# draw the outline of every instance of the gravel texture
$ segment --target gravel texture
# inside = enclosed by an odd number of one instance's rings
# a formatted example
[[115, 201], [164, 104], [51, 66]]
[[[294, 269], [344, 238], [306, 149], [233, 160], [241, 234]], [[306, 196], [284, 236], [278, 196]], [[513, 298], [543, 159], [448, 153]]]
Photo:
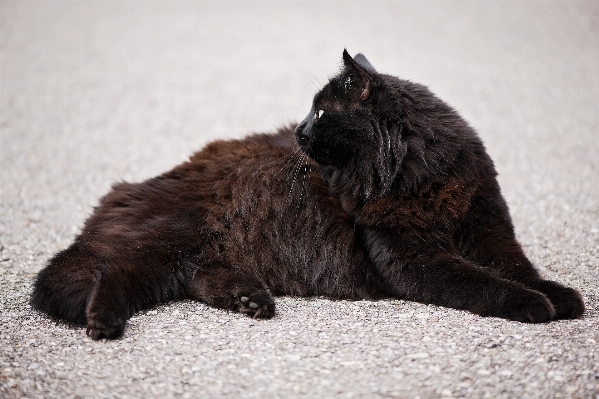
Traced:
[[[2, 1], [0, 7], [0, 398], [138, 397], [181, 398], [425, 398], [448, 397], [499, 398], [599, 398], [599, 35], [599, 7], [597, 2], [451, 2], [342, 3], [102, 1]], [[133, 316], [121, 340], [92, 342], [82, 328], [55, 322], [31, 310], [28, 303], [32, 279], [52, 254], [68, 245], [101, 195], [117, 180], [139, 181], [171, 168], [211, 139], [240, 136], [302, 119], [319, 84], [336, 72], [344, 46], [352, 53], [363, 51], [378, 70], [423, 83], [456, 108], [479, 132], [496, 164], [521, 244], [543, 275], [581, 290], [588, 309], [583, 319], [530, 325], [397, 300], [345, 302], [316, 298], [277, 298], [277, 317], [261, 322], [189, 301], [168, 304]]]

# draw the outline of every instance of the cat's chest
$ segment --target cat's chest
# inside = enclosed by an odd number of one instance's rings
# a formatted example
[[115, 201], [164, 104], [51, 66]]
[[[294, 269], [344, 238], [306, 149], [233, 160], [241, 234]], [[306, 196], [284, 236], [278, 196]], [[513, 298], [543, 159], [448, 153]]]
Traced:
[[465, 181], [454, 179], [425, 191], [415, 194], [397, 194], [386, 197], [373, 199], [365, 202], [363, 206], [357, 208], [355, 212], [357, 222], [366, 226], [401, 227], [407, 228], [414, 227], [431, 229], [440, 228], [451, 228], [457, 226], [460, 220], [464, 218], [470, 207], [473, 197], [477, 190], [479, 185], [477, 181]]

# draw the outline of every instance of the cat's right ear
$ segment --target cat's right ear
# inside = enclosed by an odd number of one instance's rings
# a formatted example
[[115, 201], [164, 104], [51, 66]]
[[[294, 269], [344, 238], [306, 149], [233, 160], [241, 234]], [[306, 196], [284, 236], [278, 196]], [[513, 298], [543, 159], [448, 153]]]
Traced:
[[372, 87], [372, 80], [373, 82], [372, 74], [376, 74], [376, 70], [372, 66], [362, 54], [358, 54], [355, 59], [350, 56], [346, 49], [344, 49], [343, 58], [344, 65], [347, 71], [356, 79], [356, 83], [360, 84], [362, 88], [362, 91], [360, 95], [360, 100], [365, 100], [369, 97]]

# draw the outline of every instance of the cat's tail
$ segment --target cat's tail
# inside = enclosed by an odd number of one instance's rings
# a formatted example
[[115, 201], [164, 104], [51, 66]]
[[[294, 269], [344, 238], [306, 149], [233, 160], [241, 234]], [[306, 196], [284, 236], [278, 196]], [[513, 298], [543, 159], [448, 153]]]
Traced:
[[71, 246], [55, 255], [46, 267], [40, 271], [34, 283], [30, 303], [32, 307], [57, 318], [80, 324], [86, 324], [86, 305], [97, 283], [96, 260], [91, 254], [87, 253], [79, 242], [75, 241]]

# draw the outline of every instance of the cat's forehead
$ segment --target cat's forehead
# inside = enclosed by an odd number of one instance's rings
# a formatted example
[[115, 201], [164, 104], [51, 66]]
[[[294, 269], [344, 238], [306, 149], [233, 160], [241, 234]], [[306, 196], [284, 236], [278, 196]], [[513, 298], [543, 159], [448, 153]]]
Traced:
[[331, 85], [330, 83], [326, 85], [315, 95], [314, 100], [314, 102], [317, 103], [330, 100], [338, 96], [341, 93], [337, 93], [337, 89], [336, 91]]
[[349, 79], [349, 76], [339, 75], [330, 80], [314, 97], [314, 104], [316, 107], [327, 108], [338, 111], [343, 109], [350, 105], [351, 101], [347, 96], [347, 90], [344, 89], [344, 80]]

